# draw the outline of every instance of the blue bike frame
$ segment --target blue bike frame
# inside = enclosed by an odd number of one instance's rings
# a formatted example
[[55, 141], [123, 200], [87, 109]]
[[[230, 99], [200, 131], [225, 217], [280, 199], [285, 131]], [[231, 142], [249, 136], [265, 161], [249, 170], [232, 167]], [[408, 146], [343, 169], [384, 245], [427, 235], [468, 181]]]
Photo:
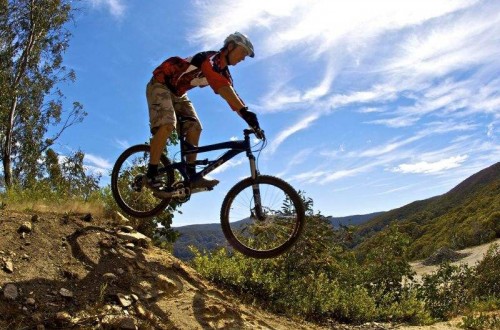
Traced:
[[[182, 138], [180, 139], [181, 157], [181, 161], [172, 164], [159, 170], [160, 173], [168, 171], [170, 169], [178, 170], [184, 178], [187, 183], [198, 180], [239, 154], [246, 151], [246, 156], [249, 158], [251, 175], [254, 179], [259, 175], [256, 166], [255, 157], [251, 151], [250, 136], [254, 131], [246, 128], [244, 131], [244, 140], [231, 141], [198, 147], [192, 145]], [[214, 160], [197, 160], [194, 164], [206, 166], [202, 170], [198, 172], [193, 176], [189, 176], [187, 169], [186, 155], [196, 154], [225, 149], [230, 149], [218, 158]]]

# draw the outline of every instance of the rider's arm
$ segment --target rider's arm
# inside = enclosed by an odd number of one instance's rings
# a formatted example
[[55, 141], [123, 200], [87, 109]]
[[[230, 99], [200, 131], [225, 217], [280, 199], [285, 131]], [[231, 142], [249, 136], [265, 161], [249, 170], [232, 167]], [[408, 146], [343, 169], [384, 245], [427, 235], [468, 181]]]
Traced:
[[215, 93], [219, 94], [228, 104], [234, 111], [238, 111], [242, 109], [245, 105], [234, 89], [230, 80], [218, 72], [215, 71], [208, 59], [201, 64], [201, 69], [209, 84], [211, 86]]
[[219, 88], [216, 92], [223, 98], [224, 98], [229, 105], [233, 110], [238, 111], [245, 107], [245, 105], [243, 102], [236, 93], [232, 87], [233, 86], [224, 86]]

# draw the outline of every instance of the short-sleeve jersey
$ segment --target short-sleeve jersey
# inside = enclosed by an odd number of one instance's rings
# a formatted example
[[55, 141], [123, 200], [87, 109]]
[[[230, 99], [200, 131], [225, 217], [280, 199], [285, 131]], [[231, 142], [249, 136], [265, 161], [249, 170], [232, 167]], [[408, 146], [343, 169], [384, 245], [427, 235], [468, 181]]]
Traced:
[[181, 96], [194, 87], [204, 87], [210, 85], [216, 94], [219, 88], [226, 86], [232, 86], [233, 84], [231, 76], [227, 66], [221, 69], [221, 53], [214, 51], [207, 51], [198, 53], [191, 57], [186, 58], [174, 57], [169, 58], [156, 68], [153, 73], [155, 80], [166, 85], [175, 96]]

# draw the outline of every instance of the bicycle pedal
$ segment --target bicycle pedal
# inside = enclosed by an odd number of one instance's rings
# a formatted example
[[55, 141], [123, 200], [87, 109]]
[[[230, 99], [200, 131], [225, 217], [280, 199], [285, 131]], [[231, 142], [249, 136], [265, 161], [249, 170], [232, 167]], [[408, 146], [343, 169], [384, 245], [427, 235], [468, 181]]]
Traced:
[[182, 188], [171, 191], [159, 191], [153, 192], [153, 195], [158, 198], [164, 199], [175, 198], [185, 198], [188, 194], [189, 196], [189, 189], [187, 188]]

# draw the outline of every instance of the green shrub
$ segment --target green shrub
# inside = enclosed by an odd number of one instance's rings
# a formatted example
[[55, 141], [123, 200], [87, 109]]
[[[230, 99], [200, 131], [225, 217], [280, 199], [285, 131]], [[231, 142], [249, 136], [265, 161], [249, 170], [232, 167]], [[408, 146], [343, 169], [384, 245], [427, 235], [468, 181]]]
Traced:
[[448, 264], [442, 264], [436, 273], [429, 275], [423, 276], [423, 283], [419, 291], [419, 298], [425, 302], [426, 308], [430, 311], [432, 316], [439, 319], [447, 319], [447, 317], [454, 315], [463, 310], [469, 303], [473, 301], [473, 293], [471, 289], [471, 284], [474, 280], [474, 270], [465, 265], [455, 266]]
[[474, 290], [477, 297], [482, 298], [486, 298], [491, 297], [500, 298], [500, 246], [497, 244], [493, 244], [489, 249], [482, 261], [477, 264], [476, 269], [475, 280], [473, 283]]

